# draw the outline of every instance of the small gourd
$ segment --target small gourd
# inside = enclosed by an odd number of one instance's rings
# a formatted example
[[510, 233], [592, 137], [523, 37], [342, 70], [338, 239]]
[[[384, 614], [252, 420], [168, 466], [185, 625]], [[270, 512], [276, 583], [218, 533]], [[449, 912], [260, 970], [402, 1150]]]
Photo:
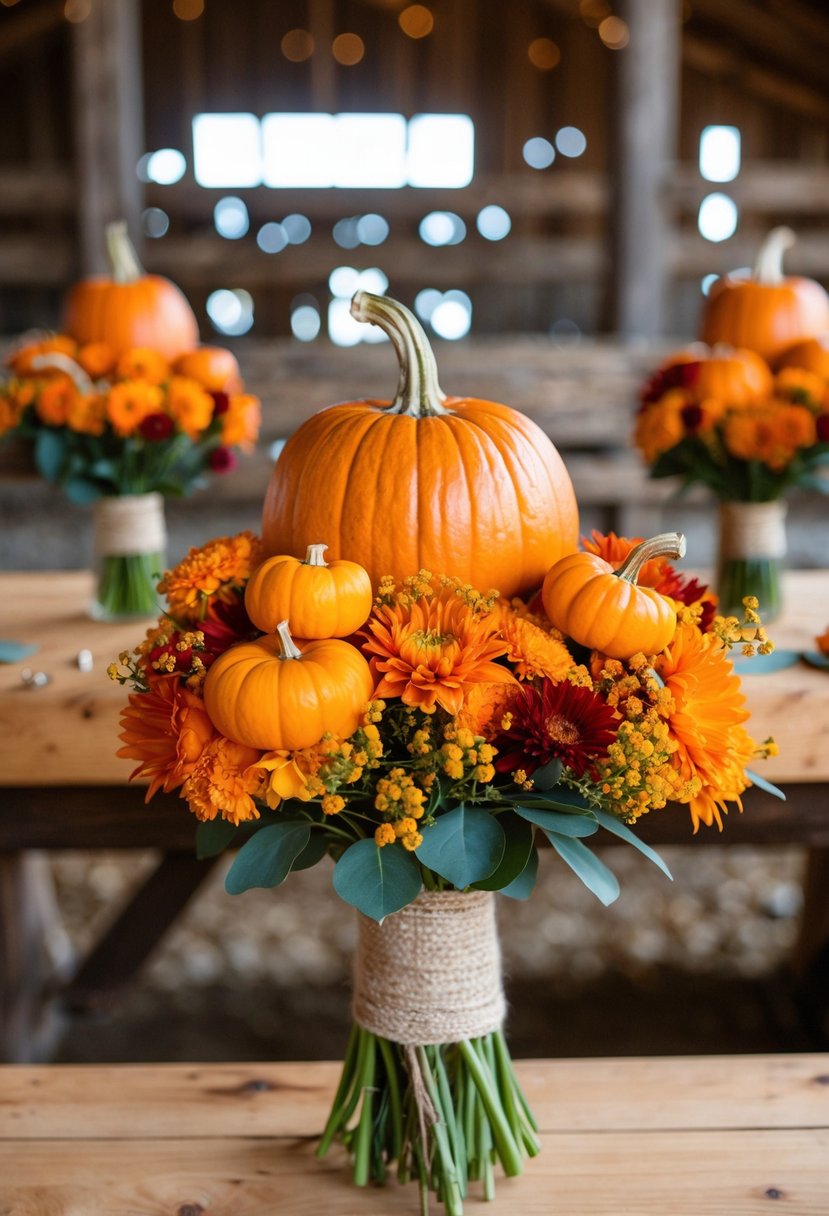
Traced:
[[636, 546], [617, 569], [597, 555], [585, 551], [567, 555], [553, 565], [542, 584], [542, 601], [550, 621], [567, 636], [583, 646], [617, 659], [626, 659], [637, 653], [658, 654], [670, 644], [676, 628], [676, 611], [670, 600], [654, 589], [639, 586], [636, 581], [644, 563], [656, 557], [684, 557], [686, 545], [684, 536], [676, 532], [660, 534]]
[[233, 646], [217, 658], [208, 671], [204, 685], [204, 702], [212, 723], [221, 734], [240, 744], [263, 750], [295, 750], [315, 745], [327, 732], [346, 738], [355, 731], [375, 686], [367, 661], [355, 647], [340, 639], [314, 640], [298, 645], [293, 639], [286, 619], [276, 626], [276, 633]]
[[177, 373], [195, 380], [210, 392], [239, 393], [242, 389], [242, 380], [238, 362], [232, 352], [222, 347], [202, 345], [184, 354], [177, 360], [174, 366]]
[[245, 604], [249, 617], [258, 628], [267, 633], [273, 630], [277, 621], [287, 618], [294, 633], [304, 639], [343, 638], [355, 632], [368, 618], [372, 605], [372, 589], [367, 571], [355, 562], [342, 560], [325, 563], [326, 544], [308, 544], [304, 561], [291, 556], [279, 555], [266, 559], [252, 574], [245, 591]]

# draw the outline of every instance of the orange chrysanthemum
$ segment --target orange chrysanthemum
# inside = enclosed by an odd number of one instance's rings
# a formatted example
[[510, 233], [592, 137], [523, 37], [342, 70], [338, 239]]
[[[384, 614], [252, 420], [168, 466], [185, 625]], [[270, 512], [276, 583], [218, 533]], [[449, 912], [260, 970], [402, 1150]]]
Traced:
[[214, 404], [210, 394], [194, 380], [180, 376], [173, 376], [169, 383], [167, 401], [168, 410], [182, 431], [196, 441], [211, 423]]
[[106, 342], [91, 342], [80, 347], [77, 353], [77, 362], [92, 379], [98, 379], [107, 375], [112, 371], [115, 363], [115, 352]]
[[116, 375], [119, 379], [132, 380], [141, 380], [154, 385], [160, 385], [166, 381], [170, 374], [170, 368], [168, 362], [155, 350], [151, 348], [133, 348], [124, 352], [118, 360], [116, 368]]
[[78, 433], [100, 436], [104, 432], [106, 423], [106, 398], [96, 393], [76, 395], [69, 405], [66, 421], [70, 429]]
[[249, 530], [232, 537], [218, 538], [201, 547], [191, 549], [187, 556], [173, 570], [166, 571], [157, 589], [167, 597], [170, 615], [179, 622], [190, 623], [201, 620], [205, 615], [211, 602], [230, 602], [249, 577], [252, 569], [259, 559], [259, 540]]
[[478, 683], [469, 688], [466, 692], [462, 709], [455, 719], [455, 725], [458, 731], [468, 729], [475, 735], [489, 741], [501, 730], [504, 717], [510, 710], [511, 704], [520, 688], [518, 684], [499, 682], [497, 683]]
[[507, 644], [500, 635], [498, 613], [478, 613], [458, 592], [454, 584], [447, 584], [434, 594], [412, 602], [377, 606], [367, 624], [364, 648], [371, 656], [372, 671], [379, 682], [374, 695], [379, 698], [398, 698], [431, 714], [438, 705], [451, 714], [458, 714], [463, 706], [465, 693], [477, 683], [514, 683], [514, 675], [493, 661], [507, 652]]
[[182, 788], [181, 795], [186, 800], [191, 811], [201, 820], [213, 820], [218, 816], [234, 824], [258, 818], [260, 814], [253, 797], [261, 788], [261, 773], [253, 767], [261, 756], [260, 752], [218, 735], [208, 744]]
[[715, 822], [722, 829], [721, 812], [728, 812], [727, 802], [734, 802], [742, 809], [740, 796], [750, 784], [745, 770], [757, 748], [742, 724], [749, 718], [738, 677], [721, 642], [712, 634], [702, 635], [692, 624], [680, 623], [670, 647], [655, 660], [655, 669], [674, 699], [674, 706], [667, 716], [669, 732], [678, 745], [671, 762], [685, 781], [698, 777], [702, 783], [701, 791], [689, 799], [689, 806], [695, 833], [701, 822], [709, 826]]
[[203, 752], [216, 733], [201, 699], [187, 690], [177, 676], [154, 679], [148, 691], [129, 695], [129, 705], [122, 711], [120, 723], [122, 731], [119, 737], [125, 745], [117, 753], [118, 757], [135, 759], [140, 762], [129, 778], [150, 777], [150, 783], [146, 797], [147, 803], [159, 789], [169, 792], [179, 787], [193, 771]]
[[50, 426], [57, 427], [66, 425], [69, 412], [78, 396], [77, 388], [71, 378], [65, 375], [60, 375], [43, 385], [37, 398], [36, 411], [41, 421]]
[[506, 602], [498, 606], [501, 631], [508, 646], [507, 657], [519, 679], [524, 680], [546, 677], [557, 683], [564, 679], [575, 663], [564, 643], [546, 632], [531, 620], [515, 611]]
[[674, 390], [667, 393], [657, 402], [648, 406], [638, 415], [635, 430], [635, 442], [642, 452], [645, 460], [649, 464], [655, 461], [658, 456], [676, 446], [685, 436], [685, 428], [682, 417], [682, 411], [687, 402], [687, 396], [680, 390]]
[[107, 398], [107, 415], [115, 431], [122, 437], [128, 437], [136, 431], [145, 417], [161, 410], [163, 401], [162, 391], [157, 386], [141, 381], [117, 383], [109, 391]]
[[250, 451], [258, 436], [261, 420], [261, 408], [259, 399], [253, 395], [242, 394], [229, 396], [227, 408], [221, 415], [221, 443], [227, 447], [238, 447]]

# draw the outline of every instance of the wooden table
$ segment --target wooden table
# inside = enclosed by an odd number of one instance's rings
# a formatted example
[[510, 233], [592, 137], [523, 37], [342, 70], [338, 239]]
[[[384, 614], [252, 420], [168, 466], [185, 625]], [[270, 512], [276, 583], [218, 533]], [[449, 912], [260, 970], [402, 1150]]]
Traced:
[[[26, 687], [21, 680], [22, 663], [0, 666], [0, 786], [6, 787], [0, 797], [0, 1059], [30, 1059], [32, 1033], [50, 965], [46, 959], [39, 978], [36, 963], [43, 941], [42, 896], [38, 893], [37, 860], [28, 850], [157, 848], [164, 853], [157, 869], [91, 955], [81, 963], [63, 997], [76, 1008], [105, 1004], [143, 960], [210, 868], [193, 857], [194, 821], [175, 794], [144, 805], [144, 789], [126, 782], [133, 763], [116, 758], [118, 716], [127, 693], [105, 677], [108, 662], [143, 636], [143, 623], [107, 625], [89, 620], [84, 609], [91, 597], [91, 578], [84, 572], [0, 574], [0, 637], [36, 642], [40, 650], [26, 663], [52, 677], [44, 688]], [[745, 814], [731, 816], [722, 835], [705, 831], [707, 840], [723, 845], [800, 843], [811, 850], [800, 961], [804, 968], [821, 951], [829, 930], [829, 674], [801, 663], [772, 675], [746, 675], [744, 685], [752, 712], [751, 731], [758, 740], [773, 733], [780, 743], [780, 755], [760, 767], [764, 775], [786, 788], [788, 801], [785, 805], [756, 789], [747, 793]], [[815, 634], [829, 625], [829, 571], [792, 572], [787, 578], [785, 618], [771, 630], [780, 647], [813, 650]], [[642, 836], [659, 845], [690, 842], [689, 817], [684, 810], [648, 817], [641, 826]], [[76, 660], [81, 648], [93, 652], [93, 671], [79, 671]]]
[[[321, 1064], [7, 1067], [0, 1071], [0, 1212], [26, 1216], [263, 1216], [417, 1215], [417, 1187], [353, 1188], [340, 1151], [319, 1162], [312, 1154], [336, 1083], [338, 1065]], [[829, 1206], [829, 1055], [764, 1056], [538, 1061], [519, 1062], [517, 1071], [541, 1126], [542, 1151], [520, 1179], [496, 1179], [497, 1199], [484, 1208], [475, 1190], [466, 1205], [468, 1216], [623, 1216], [748, 1216], [779, 1209], [793, 1216], [824, 1216]]]

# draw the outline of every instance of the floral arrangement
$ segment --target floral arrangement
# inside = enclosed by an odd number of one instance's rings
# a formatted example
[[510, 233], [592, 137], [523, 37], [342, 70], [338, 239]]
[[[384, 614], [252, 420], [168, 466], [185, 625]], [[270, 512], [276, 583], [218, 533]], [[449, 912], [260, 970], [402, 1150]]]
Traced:
[[[442, 573], [417, 570], [402, 579], [360, 580], [357, 562], [324, 562], [322, 545], [311, 546], [305, 558], [262, 556], [257, 538], [245, 532], [195, 548], [159, 585], [168, 608], [142, 642], [110, 665], [109, 676], [132, 690], [121, 720], [122, 756], [138, 762], [132, 776], [149, 780], [147, 796], [176, 790], [198, 822], [197, 847], [203, 857], [238, 847], [225, 883], [230, 893], [281, 884], [290, 873], [331, 857], [337, 895], [362, 913], [355, 1023], [321, 1153], [338, 1137], [352, 1150], [356, 1183], [382, 1182], [394, 1162], [400, 1179], [418, 1178], [423, 1197], [431, 1186], [453, 1216], [476, 1179], [491, 1198], [496, 1161], [512, 1176], [538, 1149], [534, 1120], [514, 1077], [501, 1026], [504, 1004], [491, 925], [492, 892], [526, 900], [536, 881], [539, 843], [548, 844], [604, 904], [617, 898], [619, 882], [586, 842], [604, 831], [618, 836], [665, 870], [664, 863], [632, 830], [643, 815], [685, 808], [694, 827], [717, 824], [753, 782], [772, 789], [749, 769], [755, 759], [775, 751], [771, 739], [758, 746], [746, 729], [748, 711], [728, 654], [772, 650], [753, 601], [741, 619], [716, 616], [716, 599], [706, 587], [678, 572], [663, 555], [681, 548], [593, 533], [582, 555], [628, 607], [635, 601], [643, 637], [651, 636], [640, 596], [667, 612], [669, 627], [657, 653], [613, 642], [613, 656], [594, 648], [585, 632], [555, 628], [544, 609], [561, 595], [554, 564], [541, 595], [507, 600]], [[409, 972], [445, 1006], [459, 966], [471, 1018], [460, 1031], [451, 1020], [414, 1028], [423, 993], [407, 988]], [[436, 928], [436, 903], [454, 898], [464, 906], [452, 913], [470, 928], [451, 975], [443, 970], [450, 943]], [[634, 562], [636, 579], [615, 575]]]

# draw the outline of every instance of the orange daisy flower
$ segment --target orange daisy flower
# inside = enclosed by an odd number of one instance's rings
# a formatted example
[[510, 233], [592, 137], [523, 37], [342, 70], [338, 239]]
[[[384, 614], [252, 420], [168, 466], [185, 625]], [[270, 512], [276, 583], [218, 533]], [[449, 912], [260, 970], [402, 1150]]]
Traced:
[[69, 376], [61, 375], [49, 381], [42, 386], [36, 402], [36, 411], [39, 417], [46, 425], [57, 427], [66, 425], [69, 412], [78, 396], [77, 388]]
[[161, 385], [170, 377], [170, 365], [154, 348], [131, 348], [124, 352], [118, 360], [116, 367], [116, 376], [121, 379], [132, 380], [141, 380], [154, 385]]
[[695, 833], [701, 822], [710, 827], [715, 821], [722, 830], [721, 812], [727, 813], [727, 802], [734, 802], [742, 809], [740, 796], [751, 783], [744, 772], [756, 751], [756, 745], [742, 724], [749, 718], [739, 680], [722, 644], [713, 634], [702, 634], [691, 624], [680, 623], [670, 647], [655, 660], [655, 669], [673, 698], [674, 704], [666, 719], [670, 735], [678, 743], [671, 762], [685, 782], [697, 777], [703, 782], [699, 793], [691, 797], [688, 802]]
[[448, 583], [431, 596], [412, 602], [377, 606], [368, 622], [364, 648], [371, 656], [372, 671], [379, 682], [375, 692], [377, 698], [395, 697], [430, 714], [438, 705], [453, 715], [460, 712], [466, 692], [478, 683], [515, 683], [514, 675], [493, 660], [506, 654], [508, 645], [501, 636], [498, 613], [479, 614], [458, 592], [454, 585]]
[[170, 380], [167, 392], [167, 407], [170, 414], [176, 421], [181, 430], [194, 440], [198, 439], [202, 432], [209, 426], [213, 416], [213, 400], [210, 394], [195, 381], [181, 376], [175, 376]]
[[92, 379], [98, 379], [107, 375], [112, 371], [115, 361], [115, 351], [105, 342], [91, 342], [80, 347], [77, 354], [77, 362]]
[[109, 391], [107, 398], [107, 416], [116, 432], [122, 437], [127, 437], [135, 433], [145, 417], [161, 410], [163, 398], [161, 388], [142, 381], [116, 383]]
[[106, 423], [106, 398], [98, 394], [93, 394], [76, 395], [69, 406], [66, 422], [70, 429], [78, 433], [100, 436], [104, 432]]
[[530, 680], [540, 677], [546, 677], [557, 683], [564, 679], [575, 663], [564, 643], [546, 632], [531, 620], [514, 611], [507, 603], [501, 603], [498, 608], [501, 632], [508, 645], [507, 657], [519, 679]]
[[657, 402], [646, 407], [637, 417], [634, 439], [648, 464], [653, 463], [659, 455], [677, 445], [685, 437], [685, 427], [682, 417], [682, 411], [687, 402], [687, 396], [680, 390], [675, 390], [667, 393]]
[[253, 767], [260, 757], [260, 752], [221, 736], [216, 736], [205, 748], [182, 788], [181, 795], [186, 800], [191, 811], [201, 820], [213, 820], [218, 816], [235, 824], [261, 817], [253, 796], [258, 793], [262, 784], [260, 772]]
[[259, 540], [251, 532], [247, 531], [234, 536], [218, 538], [201, 547], [192, 548], [186, 557], [173, 569], [166, 572], [158, 586], [158, 591], [167, 597], [170, 614], [175, 620], [182, 622], [196, 622], [204, 617], [211, 602], [231, 602], [250, 575], [251, 571], [259, 560]]
[[473, 735], [491, 741], [502, 728], [505, 715], [511, 712], [511, 706], [521, 686], [516, 683], [479, 683], [472, 686], [466, 692], [462, 709], [455, 719], [455, 725], [458, 731], [465, 728], [471, 731]]
[[169, 792], [181, 785], [193, 771], [204, 750], [216, 733], [201, 699], [187, 690], [176, 676], [159, 678], [153, 681], [148, 691], [129, 695], [129, 705], [122, 711], [120, 723], [122, 731], [119, 737], [125, 745], [116, 753], [119, 757], [135, 759], [140, 762], [129, 778], [150, 777], [150, 782], [145, 801], [149, 801], [159, 789]]
[[226, 410], [220, 415], [221, 427], [221, 442], [226, 447], [239, 447], [245, 450], [251, 450], [258, 436], [261, 420], [261, 408], [259, 399], [251, 395], [244, 394], [229, 396]]

